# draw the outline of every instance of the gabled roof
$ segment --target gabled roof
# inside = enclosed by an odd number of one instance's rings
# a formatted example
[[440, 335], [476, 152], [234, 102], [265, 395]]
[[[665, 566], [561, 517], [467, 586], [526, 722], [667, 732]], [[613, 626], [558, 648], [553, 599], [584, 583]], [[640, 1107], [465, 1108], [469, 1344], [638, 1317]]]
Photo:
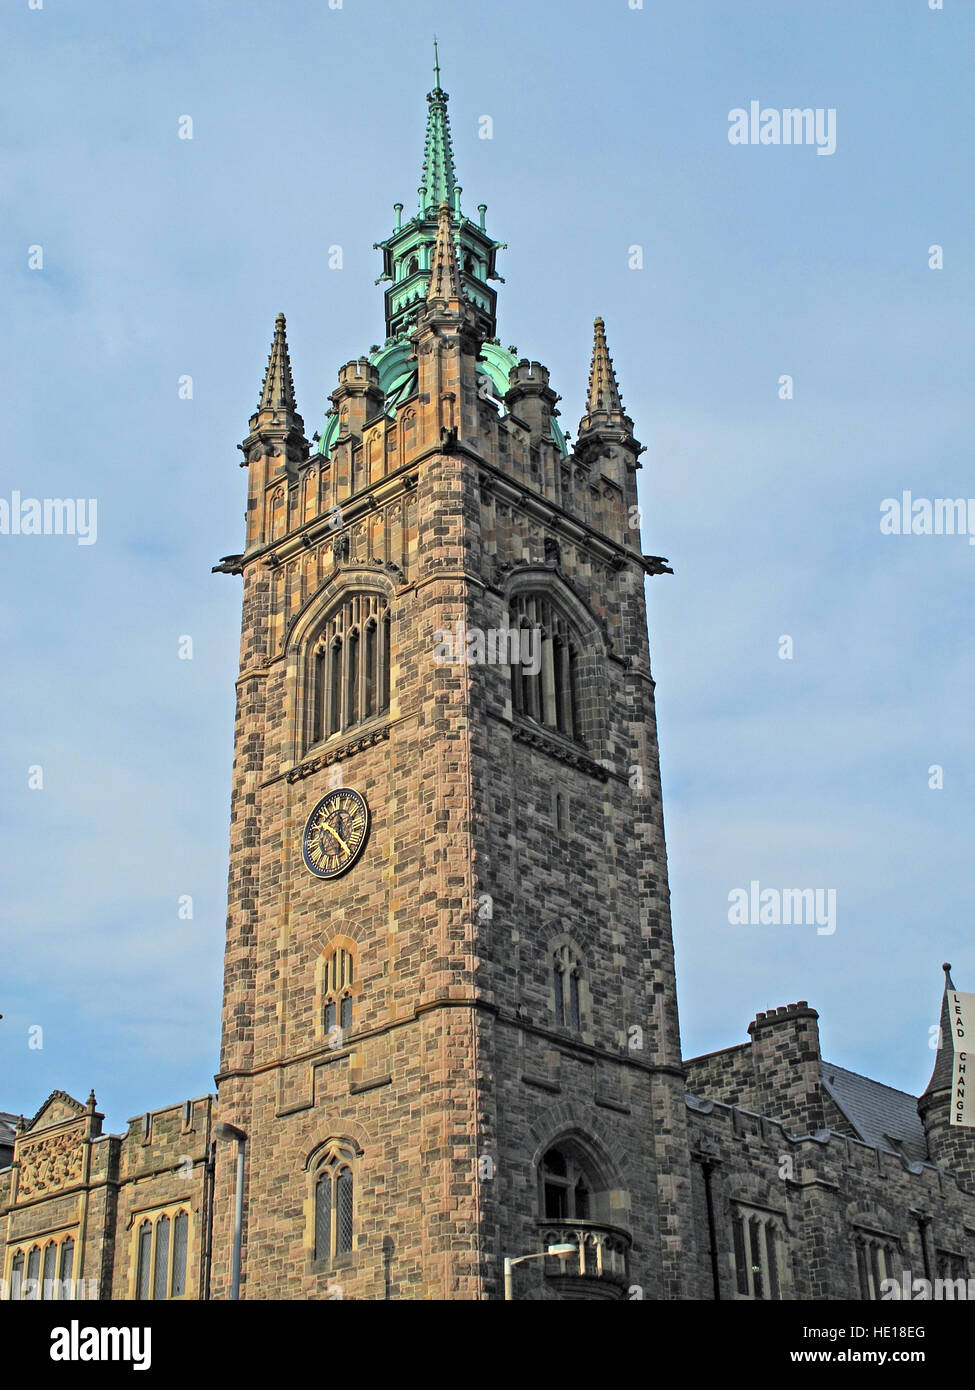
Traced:
[[55, 1124], [64, 1119], [84, 1115], [86, 1106], [62, 1090], [53, 1090], [35, 1114], [27, 1123], [27, 1130], [46, 1127], [38, 1122], [45, 1119], [48, 1124]]
[[824, 1060], [822, 1064], [822, 1084], [862, 1141], [874, 1147], [901, 1154], [911, 1162], [923, 1162], [929, 1159], [926, 1137], [917, 1109], [916, 1097]]

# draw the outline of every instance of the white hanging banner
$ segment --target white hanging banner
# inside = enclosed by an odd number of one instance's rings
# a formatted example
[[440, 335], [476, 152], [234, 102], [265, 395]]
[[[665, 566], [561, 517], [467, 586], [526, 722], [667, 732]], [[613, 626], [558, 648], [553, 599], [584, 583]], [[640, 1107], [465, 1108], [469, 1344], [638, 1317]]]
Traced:
[[951, 1087], [950, 1124], [975, 1128], [975, 1087], [965, 1086], [970, 1076], [975, 1083], [975, 994], [948, 990], [949, 1022], [952, 1037], [953, 1063]]

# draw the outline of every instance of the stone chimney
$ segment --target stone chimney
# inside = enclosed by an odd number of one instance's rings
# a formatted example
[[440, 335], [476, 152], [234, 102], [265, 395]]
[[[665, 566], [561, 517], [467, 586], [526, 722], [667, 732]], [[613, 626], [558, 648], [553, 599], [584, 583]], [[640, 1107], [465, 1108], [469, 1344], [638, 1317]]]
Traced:
[[821, 1079], [821, 1055], [818, 1028], [818, 1013], [803, 1000], [793, 1004], [758, 1013], [747, 1029], [751, 1038], [750, 1058], [753, 1078], [755, 1107], [760, 1113], [783, 1124], [791, 1133], [802, 1134], [815, 1132], [827, 1128]]

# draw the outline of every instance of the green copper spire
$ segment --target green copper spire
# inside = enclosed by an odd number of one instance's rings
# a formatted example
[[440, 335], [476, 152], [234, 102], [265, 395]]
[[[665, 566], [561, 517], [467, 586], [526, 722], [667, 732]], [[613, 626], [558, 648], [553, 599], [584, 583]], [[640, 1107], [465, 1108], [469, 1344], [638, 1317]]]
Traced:
[[496, 335], [496, 292], [490, 282], [503, 280], [496, 269], [496, 254], [505, 244], [492, 238], [485, 225], [486, 205], [478, 204], [476, 222], [461, 213], [460, 200], [462, 190], [456, 178], [447, 110], [448, 94], [442, 89], [438, 42], [434, 39], [434, 88], [427, 96], [428, 110], [418, 213], [404, 219], [403, 203], [394, 203], [395, 225], [391, 235], [375, 246], [383, 251], [383, 272], [377, 283], [386, 282], [385, 307], [387, 341], [409, 332], [415, 324], [428, 296], [442, 208], [447, 208], [462, 296], [474, 308], [482, 338], [493, 341]]
[[429, 104], [422, 179], [419, 191], [419, 212], [435, 214], [441, 203], [446, 201], [452, 210], [459, 211], [459, 188], [456, 182], [447, 109], [448, 95], [440, 86], [440, 70], [437, 43], [434, 39], [434, 65], [435, 87], [426, 97]]

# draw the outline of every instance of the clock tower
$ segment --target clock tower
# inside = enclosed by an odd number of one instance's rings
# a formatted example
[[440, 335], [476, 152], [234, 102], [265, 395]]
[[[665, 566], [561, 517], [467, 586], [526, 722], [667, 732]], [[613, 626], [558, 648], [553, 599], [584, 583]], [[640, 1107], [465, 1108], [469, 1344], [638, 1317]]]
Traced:
[[[596, 318], [586, 401], [574, 447], [566, 441], [546, 367], [504, 348], [497, 335], [496, 253], [483, 206], [464, 214], [437, 65], [417, 211], [407, 218], [400, 203], [383, 250], [386, 341], [341, 367], [320, 432], [309, 441], [297, 409], [283, 315], [278, 317], [258, 407], [241, 448], [248, 479], [245, 549], [216, 568], [243, 576], [243, 620], [236, 717], [222, 1053], [217, 1083], [220, 1118], [244, 1133], [242, 1298], [501, 1299], [505, 1261], [571, 1245], [572, 1253], [524, 1262], [509, 1271], [512, 1297], [540, 1299], [680, 1298], [689, 1261], [690, 1181], [644, 581], [667, 566], [640, 551], [636, 477], [641, 450], [623, 406], [602, 320]], [[212, 1296], [229, 1295], [233, 1240], [234, 1147], [217, 1144]]]

